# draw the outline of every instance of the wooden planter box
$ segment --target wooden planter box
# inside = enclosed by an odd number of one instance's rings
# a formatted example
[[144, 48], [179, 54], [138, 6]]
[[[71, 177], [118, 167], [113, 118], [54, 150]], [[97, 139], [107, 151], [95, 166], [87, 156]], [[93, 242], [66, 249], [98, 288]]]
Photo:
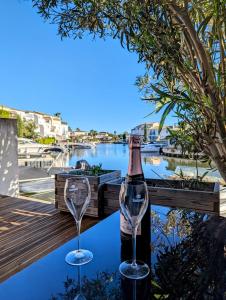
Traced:
[[[91, 190], [91, 201], [89, 206], [86, 211], [85, 215], [95, 217], [102, 217], [104, 212], [103, 207], [104, 209], [103, 200], [103, 187], [106, 182], [121, 178], [121, 171], [102, 170], [107, 172], [106, 173], [98, 176], [87, 176], [90, 184]], [[55, 207], [61, 211], [68, 211], [64, 199], [64, 190], [66, 178], [73, 177], [82, 176], [86, 176], [86, 174], [82, 175], [79, 175], [67, 173], [62, 173], [55, 175]]]
[[[150, 179], [146, 179], [147, 185], [148, 183], [149, 196], [151, 204], [167, 206], [193, 209], [198, 211], [210, 213], [214, 213], [222, 215], [226, 212], [226, 190], [222, 190], [222, 188], [220, 192], [220, 187], [218, 183], [210, 183], [204, 182], [200, 183], [200, 190], [190, 190], [185, 188], [183, 189], [179, 188], [181, 184], [181, 180], [168, 180]], [[104, 186], [103, 196], [104, 198], [104, 214], [108, 215], [119, 209], [119, 193], [120, 189], [121, 179], [119, 179], [114, 181], [106, 183]]]

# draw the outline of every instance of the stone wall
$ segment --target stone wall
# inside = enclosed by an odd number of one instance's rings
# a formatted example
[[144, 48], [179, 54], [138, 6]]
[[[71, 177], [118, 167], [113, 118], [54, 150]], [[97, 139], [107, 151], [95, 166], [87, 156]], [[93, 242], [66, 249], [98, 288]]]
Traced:
[[17, 121], [14, 119], [6, 119], [0, 118], [0, 194], [4, 195], [15, 196], [19, 195], [19, 185], [18, 180], [19, 176], [18, 161], [18, 155], [17, 132]]

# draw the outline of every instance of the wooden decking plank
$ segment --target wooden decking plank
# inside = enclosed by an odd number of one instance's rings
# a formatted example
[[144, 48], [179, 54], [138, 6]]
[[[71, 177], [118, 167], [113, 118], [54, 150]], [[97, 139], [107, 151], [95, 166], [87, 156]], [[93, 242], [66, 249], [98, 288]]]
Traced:
[[[76, 235], [76, 228], [72, 216], [69, 214], [63, 214], [56, 210], [53, 204], [46, 203], [42, 200], [38, 201], [31, 199], [26, 199], [3, 197], [0, 194], [0, 281], [2, 281], [9, 277], [36, 260], [64, 243]], [[82, 231], [90, 227], [98, 221], [95, 217], [94, 219], [86, 217], [82, 223]]]
[[[55, 249], [59, 246], [59, 238], [63, 244], [64, 243], [65, 243], [76, 235], [75, 230], [72, 229], [70, 225], [67, 225], [65, 230], [54, 236], [52, 236], [43, 243], [37, 242], [27, 253], [27, 259], [25, 260], [22, 254], [21, 256], [15, 258], [15, 260], [11, 261], [9, 259], [8, 264], [2, 267], [0, 274], [0, 279], [5, 277], [8, 273], [12, 273], [12, 270], [14, 270], [14, 273], [20, 270], [29, 264], [46, 254]], [[1, 272], [3, 271], [5, 272], [2, 276]], [[75, 247], [76, 249], [76, 245], [75, 243]], [[31, 255], [28, 254], [33, 254]]]
[[0, 265], [2, 256], [4, 256], [4, 250], [6, 249], [8, 256], [9, 256], [12, 250], [13, 254], [15, 250], [14, 247], [14, 243], [17, 243], [17, 248], [21, 250], [22, 250], [21, 244], [26, 246], [26, 241], [32, 240], [36, 240], [40, 237], [44, 236], [50, 232], [61, 228], [62, 225], [70, 223], [70, 226], [74, 226], [70, 219], [68, 219], [68, 223], [64, 222], [66, 221], [65, 219], [61, 219], [61, 220], [55, 218], [55, 216], [51, 216], [53, 217], [48, 218], [48, 220], [44, 219], [41, 223], [38, 222], [42, 230], [41, 231], [39, 227], [37, 227], [37, 223], [33, 224], [29, 224], [24, 228], [19, 231], [15, 234], [11, 236], [10, 237], [12, 242], [10, 244], [10, 239], [7, 243], [3, 241], [4, 245], [0, 246], [1, 253], [0, 254]]
[[[37, 222], [45, 217], [49, 217], [48, 216], [53, 214], [56, 208], [52, 207], [51, 208], [47, 208], [44, 210], [40, 211], [35, 208], [33, 215], [31, 210], [27, 211], [27, 213], [18, 211], [12, 211], [12, 215], [11, 216], [7, 218], [6, 215], [3, 219], [0, 214], [0, 232], [2, 232], [2, 237], [7, 233], [10, 228], [12, 234], [13, 230], [17, 230], [22, 225], [24, 225], [32, 223]], [[7, 229], [3, 230], [2, 231], [1, 226], [5, 226], [8, 227], [8, 231]], [[16, 224], [12, 224], [15, 223], [16, 221]]]
[[32, 203], [33, 202], [27, 201], [27, 202], [21, 199], [22, 200], [20, 204], [18, 204], [18, 202], [8, 202], [4, 204], [3, 202], [1, 205], [0, 210], [4, 210], [1, 212], [5, 213], [12, 209], [22, 209], [26, 207], [36, 207], [40, 209], [40, 210], [46, 206], [53, 206], [53, 204], [48, 204], [36, 202]]
[[1, 209], [0, 210], [0, 216], [1, 218], [8, 217], [12, 217], [18, 213], [19, 212], [23, 213], [24, 211], [24, 216], [26, 216], [26, 212], [30, 212], [30, 213], [38, 211], [40, 211], [40, 213], [43, 211], [47, 211], [53, 209], [53, 205], [49, 205], [41, 207], [37, 204], [35, 202], [33, 206], [32, 203], [28, 205], [22, 204], [20, 207], [18, 206], [13, 205], [12, 207], [8, 207]]
[[[21, 209], [12, 209], [4, 213], [0, 213], [0, 219], [2, 223], [4, 221], [24, 219], [27, 220], [31, 219], [33, 217], [38, 217], [40, 218], [45, 215], [51, 214], [54, 212], [55, 208], [53, 207], [49, 207], [43, 208], [41, 211], [38, 207], [34, 207], [34, 209], [31, 208], [33, 207], [25, 207]], [[9, 215], [10, 213], [10, 217]]]
[[[62, 222], [60, 224], [60, 228], [56, 226], [58, 225], [56, 223], [54, 227], [53, 227], [51, 231], [49, 231], [45, 230], [44, 234], [42, 236], [42, 233], [36, 236], [34, 236], [26, 242], [15, 249], [11, 249], [8, 251], [3, 251], [3, 253], [0, 257], [0, 264], [2, 267], [10, 261], [13, 262], [15, 258], [15, 260], [16, 260], [20, 259], [21, 255], [23, 257], [25, 252], [27, 252], [28, 253], [30, 249], [34, 249], [37, 244], [38, 246], [51, 238], [53, 234], [57, 236], [58, 235], [70, 227], [70, 223], [69, 225]], [[6, 257], [5, 253], [6, 254], [8, 255]]]
[[2, 269], [2, 275], [0, 271], [0, 281], [2, 281], [6, 279], [10, 276], [21, 270], [33, 262], [57, 248], [59, 245], [59, 239], [61, 239], [62, 243], [64, 243], [69, 240], [74, 236], [70, 232], [69, 234], [64, 232], [61, 236], [57, 236], [53, 239], [51, 239], [51, 243], [47, 242], [40, 247], [37, 248], [27, 254], [27, 259], [21, 259], [18, 261], [12, 263], [14, 264], [9, 264]]
[[[41, 212], [44, 210], [53, 209], [55, 205], [51, 204], [47, 204], [41, 203], [34, 201], [34, 203], [33, 203], [29, 201], [26, 202], [22, 200], [21, 203], [18, 204], [18, 202], [13, 204], [14, 205], [9, 205], [7, 204], [0, 209], [0, 215], [1, 217], [5, 216], [10, 217], [14, 215], [14, 212], [26, 210], [32, 210], [36, 211], [37, 210]], [[19, 200], [21, 200], [20, 198]]]
[[[46, 210], [41, 213], [45, 215], [39, 215], [35, 214], [33, 217], [24, 216], [19, 214], [16, 214], [11, 218], [6, 219], [1, 222], [3, 226], [8, 224], [9, 227], [13, 227], [14, 225], [14, 228], [11, 228], [11, 235], [13, 231], [21, 230], [20, 229], [21, 225], [25, 226], [31, 224], [33, 224], [37, 222], [41, 222], [44, 218], [47, 218], [51, 216], [55, 213], [55, 208], [51, 209], [53, 210]], [[2, 233], [1, 237], [4, 237], [4, 235], [7, 235], [7, 231], [6, 231]], [[16, 224], [12, 224], [15, 222], [17, 222]], [[0, 231], [1, 233], [1, 228]]]
[[[74, 226], [73, 221], [73, 217], [68, 214], [64, 216], [63, 216], [57, 212], [56, 213], [56, 214], [40, 219], [37, 220], [30, 223], [24, 224], [22, 228], [18, 228], [10, 233], [10, 235], [6, 234], [0, 240], [4, 243], [10, 243], [10, 241], [17, 239], [17, 238], [22, 236], [24, 240], [25, 240], [27, 236], [30, 237], [36, 237], [36, 238], [40, 235], [44, 235], [46, 230], [48, 232], [54, 229], [54, 226], [59, 227], [63, 223], [70, 223], [70, 226]], [[0, 250], [1, 250], [4, 245], [0, 245]], [[39, 229], [41, 228], [42, 230]]]

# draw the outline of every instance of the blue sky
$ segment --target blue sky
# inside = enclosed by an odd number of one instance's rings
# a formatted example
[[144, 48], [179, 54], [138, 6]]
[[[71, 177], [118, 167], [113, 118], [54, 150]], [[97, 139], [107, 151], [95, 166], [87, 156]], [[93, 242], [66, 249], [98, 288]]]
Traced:
[[20, 109], [34, 110], [52, 114], [56, 112], [61, 112], [64, 120], [73, 128], [79, 127], [84, 130], [96, 129], [121, 132], [130, 129], [136, 125], [145, 122], [158, 121], [160, 116], [154, 115], [148, 118], [143, 118], [154, 109], [151, 105], [140, 100], [140, 96], [137, 88], [134, 84], [136, 76], [144, 74], [144, 66], [137, 63], [137, 57], [121, 47], [119, 41], [114, 41], [110, 39], [106, 41], [100, 40], [93, 41], [91, 37], [87, 37], [82, 40], [74, 40], [66, 39], [62, 41], [58, 35], [56, 26], [45, 23], [32, 6], [31, 1], [15, 0], [0, 1], [0, 34], [1, 38], [0, 65], [0, 104], [6, 105]]

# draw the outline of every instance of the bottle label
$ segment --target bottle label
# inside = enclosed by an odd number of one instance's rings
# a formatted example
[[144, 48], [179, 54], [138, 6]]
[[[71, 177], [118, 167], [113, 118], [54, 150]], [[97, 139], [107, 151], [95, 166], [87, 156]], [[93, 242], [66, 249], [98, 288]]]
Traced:
[[[130, 235], [132, 235], [132, 230], [130, 225], [127, 221], [122, 213], [120, 213], [120, 230], [124, 233]], [[141, 223], [140, 223], [137, 230], [137, 235], [141, 235]]]

